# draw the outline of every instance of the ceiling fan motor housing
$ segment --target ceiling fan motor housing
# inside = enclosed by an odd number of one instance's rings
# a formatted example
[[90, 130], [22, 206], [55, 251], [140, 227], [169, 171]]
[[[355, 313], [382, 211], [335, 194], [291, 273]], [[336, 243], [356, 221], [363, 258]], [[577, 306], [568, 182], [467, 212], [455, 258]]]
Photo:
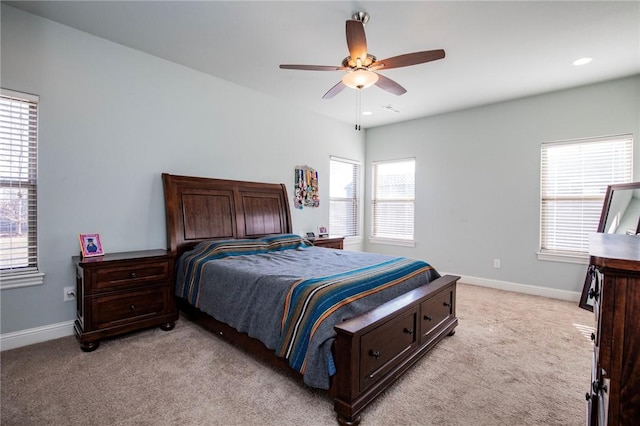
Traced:
[[[344, 67], [348, 67], [354, 69], [358, 69], [358, 65], [356, 61], [356, 59], [352, 59], [352, 58], [353, 57], [349, 56], [345, 58], [344, 58], [341, 65]], [[368, 54], [364, 62], [362, 60], [360, 68], [365, 68], [371, 66], [377, 59], [374, 55]]]

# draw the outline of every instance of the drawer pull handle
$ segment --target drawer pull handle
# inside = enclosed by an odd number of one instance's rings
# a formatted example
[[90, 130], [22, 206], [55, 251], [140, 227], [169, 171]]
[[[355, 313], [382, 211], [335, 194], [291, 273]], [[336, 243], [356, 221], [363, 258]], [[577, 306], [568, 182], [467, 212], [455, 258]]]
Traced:
[[431, 321], [432, 321], [432, 317], [427, 315], [424, 315], [424, 320]]
[[451, 303], [447, 302], [445, 302], [444, 301], [443, 306], [447, 307], [451, 307]]
[[135, 305], [131, 304], [133, 305], [130, 305], [130, 309], [131, 311], [135, 311], [136, 308]]
[[602, 384], [599, 380], [597, 380], [592, 383], [592, 387], [593, 391], [597, 394], [601, 392], [608, 392], [608, 388], [606, 384]]
[[592, 288], [593, 289], [590, 289], [588, 293], [588, 297], [594, 299], [594, 300], [598, 300], [599, 296], [599, 291], [596, 290]]
[[411, 335], [413, 334], [413, 330], [408, 328], [404, 328], [404, 333]]
[[131, 272], [130, 274], [130, 278], [134, 279], [137, 278], [137, 274], [135, 272]]
[[381, 356], [380, 351], [369, 350], [369, 355], [379, 360], [380, 354]]

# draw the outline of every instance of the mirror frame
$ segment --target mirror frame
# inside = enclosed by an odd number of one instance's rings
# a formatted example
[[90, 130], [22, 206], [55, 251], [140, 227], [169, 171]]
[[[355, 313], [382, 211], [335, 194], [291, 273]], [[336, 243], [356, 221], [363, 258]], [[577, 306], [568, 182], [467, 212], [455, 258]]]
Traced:
[[[640, 189], [640, 182], [631, 182], [631, 183], [608, 185], [604, 200], [601, 214], [597, 230], [596, 232], [600, 233], [604, 232], [604, 228], [606, 224], [606, 220], [609, 212], [614, 192], [618, 190], [631, 190]], [[593, 312], [593, 306], [588, 304], [589, 292], [591, 285], [591, 276], [588, 268], [579, 303], [579, 307]], [[640, 219], [636, 229], [636, 233], [640, 233]]]

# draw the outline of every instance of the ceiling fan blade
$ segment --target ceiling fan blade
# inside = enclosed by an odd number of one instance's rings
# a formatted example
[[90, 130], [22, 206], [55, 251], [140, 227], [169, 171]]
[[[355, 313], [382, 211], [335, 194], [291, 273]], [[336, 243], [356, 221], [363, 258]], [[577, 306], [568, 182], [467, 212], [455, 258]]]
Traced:
[[406, 93], [406, 89], [394, 81], [380, 74], [376, 73], [378, 75], [378, 79], [375, 85], [393, 94], [397, 95], [401, 95]]
[[375, 62], [371, 67], [371, 69], [388, 69], [409, 66], [441, 59], [445, 57], [445, 51], [441, 49], [436, 50], [424, 51], [400, 55]]
[[323, 99], [330, 99], [341, 92], [345, 87], [346, 89], [346, 85], [343, 84], [342, 81], [340, 81], [335, 85], [328, 91], [327, 91], [323, 97]]
[[367, 57], [367, 45], [365, 32], [362, 22], [355, 20], [346, 20], [346, 34], [347, 44], [351, 59], [354, 63], [353, 66], [355, 66], [355, 61], [359, 57], [364, 64]]
[[340, 66], [332, 66], [310, 65], [295, 65], [284, 64], [280, 65], [280, 69], [302, 70], [321, 71], [330, 71], [343, 70], [347, 70], [348, 68]]

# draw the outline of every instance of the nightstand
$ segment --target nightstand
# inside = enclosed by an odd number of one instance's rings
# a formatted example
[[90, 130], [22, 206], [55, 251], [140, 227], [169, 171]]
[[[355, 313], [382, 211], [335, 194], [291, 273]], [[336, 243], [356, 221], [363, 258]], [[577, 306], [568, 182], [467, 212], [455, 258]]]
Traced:
[[330, 236], [328, 237], [319, 237], [312, 240], [311, 241], [316, 247], [320, 247], [336, 249], [343, 249], [343, 245], [344, 237], [338, 236]]
[[83, 258], [75, 255], [72, 259], [76, 269], [76, 280], [77, 318], [73, 325], [82, 350], [88, 352], [97, 349], [101, 339], [159, 325], [165, 331], [172, 330], [178, 317], [174, 293], [174, 254], [165, 250], [147, 250], [119, 253], [112, 253], [97, 257]]

